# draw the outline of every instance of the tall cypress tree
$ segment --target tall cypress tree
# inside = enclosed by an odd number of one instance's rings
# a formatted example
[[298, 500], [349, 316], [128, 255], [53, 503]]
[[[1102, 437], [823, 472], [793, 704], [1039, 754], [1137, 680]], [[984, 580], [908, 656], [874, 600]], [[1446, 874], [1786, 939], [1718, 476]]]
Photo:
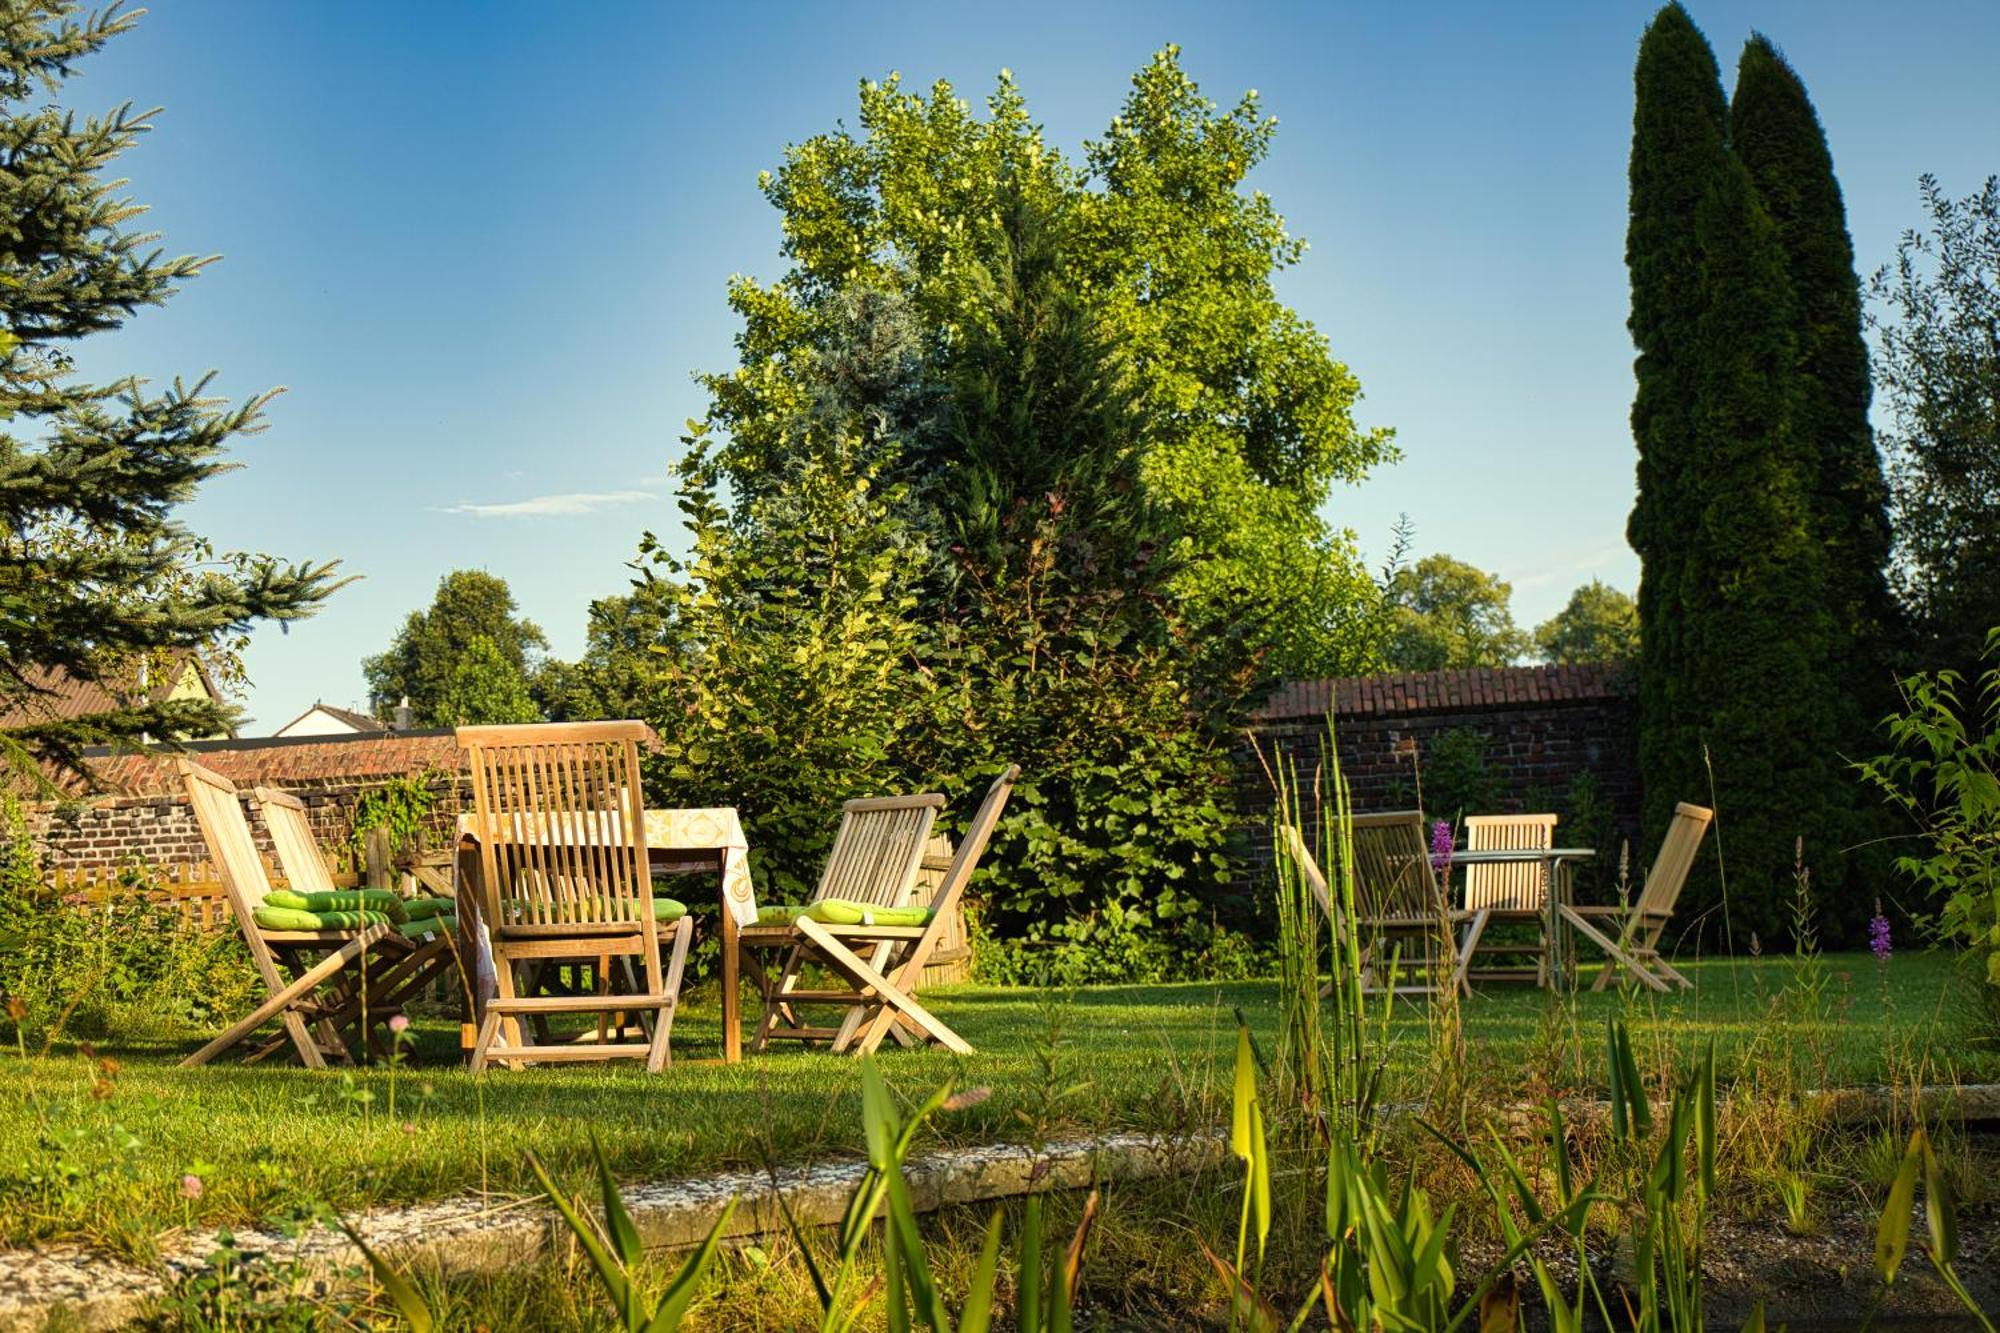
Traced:
[[135, 17], [111, 11], [80, 18], [75, 4], [0, 0], [0, 139], [6, 151], [0, 186], [0, 474], [0, 703], [30, 719], [0, 731], [0, 760], [30, 773], [36, 760], [76, 767], [83, 746], [207, 735], [227, 725], [228, 710], [203, 700], [145, 700], [79, 717], [37, 706], [63, 680], [120, 684], [155, 657], [210, 652], [258, 620], [307, 616], [332, 588], [331, 565], [289, 565], [261, 555], [216, 558], [172, 513], [203, 481], [231, 465], [221, 455], [230, 438], [260, 429], [266, 394], [234, 407], [209, 395], [207, 377], [155, 392], [134, 377], [93, 384], [76, 376], [72, 349], [78, 338], [117, 327], [142, 307], [160, 304], [211, 261], [192, 256], [165, 259], [133, 221], [144, 209], [120, 195], [113, 162], [150, 128], [149, 115], [124, 107], [86, 118], [51, 103], [74, 64], [129, 27]]
[[[1732, 148], [1749, 171], [1764, 210], [1777, 228], [1794, 297], [1799, 387], [1796, 427], [1817, 469], [1808, 479], [1812, 534], [1824, 552], [1833, 641], [1827, 668], [1839, 744], [1849, 756], [1870, 752], [1875, 722], [1889, 706], [1890, 668], [1886, 653], [1893, 607], [1885, 573], [1891, 542], [1883, 467], [1868, 418], [1871, 389], [1858, 280], [1842, 197], [1822, 126], [1800, 78], [1766, 37], [1758, 34], [1744, 46], [1730, 110]], [[1831, 885], [1842, 862], [1837, 845], [1812, 849], [1824, 883]]]
[[1681, 599], [1690, 574], [1682, 537], [1693, 504], [1689, 486], [1701, 470], [1693, 457], [1696, 329], [1701, 317], [1700, 253], [1690, 221], [1725, 157], [1726, 106], [1713, 53], [1684, 10], [1673, 4], [1660, 11], [1643, 37], [1636, 67], [1627, 251], [1636, 390], [1631, 419], [1637, 451], [1637, 493], [1627, 538], [1640, 559], [1640, 763], [1646, 789], [1645, 828], [1663, 830], [1674, 803], [1707, 791], [1699, 772], [1694, 700], [1685, 696], [1689, 627]]
[[[1633, 334], [1640, 353], [1633, 426], [1640, 453], [1640, 493], [1630, 532], [1642, 558], [1641, 756], [1650, 831], [1657, 837], [1675, 800], [1706, 801], [1713, 785], [1730, 876], [1730, 921], [1741, 933], [1781, 934], [1795, 837], [1821, 846], [1836, 824], [1827, 808], [1838, 779], [1835, 716], [1824, 674], [1833, 643], [1824, 555], [1811, 524], [1818, 461], [1809, 436], [1796, 429], [1800, 408], [1795, 306], [1778, 229], [1762, 208], [1747, 168], [1730, 153], [1719, 74], [1707, 42], [1677, 4], [1659, 13], [1642, 44], [1638, 67], [1628, 259], [1633, 285]], [[1714, 862], [1705, 862], [1690, 890], [1696, 912], [1716, 903], [1721, 889]]]

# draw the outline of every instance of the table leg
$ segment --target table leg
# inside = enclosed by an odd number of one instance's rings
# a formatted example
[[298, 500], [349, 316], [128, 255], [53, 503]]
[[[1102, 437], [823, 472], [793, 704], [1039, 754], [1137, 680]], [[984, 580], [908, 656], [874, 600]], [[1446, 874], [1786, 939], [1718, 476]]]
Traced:
[[722, 1058], [727, 1064], [741, 1061], [741, 1044], [738, 927], [727, 893], [727, 877], [725, 873], [721, 917], [721, 974], [723, 1039], [722, 1044]]

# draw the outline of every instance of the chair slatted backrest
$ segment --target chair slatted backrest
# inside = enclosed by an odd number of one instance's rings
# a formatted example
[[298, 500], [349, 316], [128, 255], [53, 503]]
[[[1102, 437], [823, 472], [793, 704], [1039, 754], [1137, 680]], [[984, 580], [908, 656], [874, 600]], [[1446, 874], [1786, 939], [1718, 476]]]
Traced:
[[236, 787], [224, 777], [184, 757], [176, 760], [197, 822], [255, 967], [274, 993], [286, 985], [253, 915], [270, 886]]
[[1436, 914], [1441, 906], [1436, 876], [1431, 863], [1424, 818], [1420, 810], [1351, 815], [1352, 838], [1357, 912], [1364, 918], [1427, 918]]
[[850, 800], [843, 805], [842, 819], [812, 901], [836, 898], [872, 906], [899, 907], [909, 903], [936, 816], [944, 803], [942, 795], [932, 794]]
[[1643, 888], [1636, 910], [1639, 916], [1658, 918], [1671, 916], [1692, 867], [1696, 855], [1713, 819], [1713, 810], [1684, 802], [1677, 803], [1672, 821]]
[[468, 756], [481, 858], [498, 925], [546, 926], [594, 922], [653, 921], [638, 745], [648, 734], [642, 721], [599, 722], [460, 727], [455, 734]]
[[330, 892], [338, 888], [312, 834], [303, 803], [296, 796], [260, 785], [253, 793], [263, 821], [271, 837], [279, 866], [292, 889], [301, 893]]
[[958, 848], [931, 903], [932, 919], [908, 955], [901, 974], [903, 981], [914, 981], [947, 928], [948, 923], [982, 857], [1020, 775], [1019, 765], [1010, 765], [989, 787]]
[[[1466, 878], [1465, 907], [1470, 910], [1491, 909], [1525, 911], [1541, 911], [1546, 905], [1546, 885], [1541, 861], [1524, 861], [1510, 864], [1468, 864], [1463, 868]], [[1553, 846], [1553, 832], [1559, 817], [1551, 813], [1508, 815], [1466, 816], [1464, 821], [1467, 851], [1512, 850], [1546, 850]]]

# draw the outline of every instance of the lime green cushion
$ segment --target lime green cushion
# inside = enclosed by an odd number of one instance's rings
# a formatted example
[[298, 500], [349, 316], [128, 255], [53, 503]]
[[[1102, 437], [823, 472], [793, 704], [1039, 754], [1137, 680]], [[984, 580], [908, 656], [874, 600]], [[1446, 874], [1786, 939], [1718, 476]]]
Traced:
[[791, 925], [801, 916], [824, 924], [861, 925], [904, 927], [927, 925], [934, 915], [931, 909], [919, 906], [881, 907], [830, 897], [806, 906], [780, 905], [761, 908], [757, 917], [760, 925]]
[[426, 917], [455, 915], [457, 908], [457, 899], [449, 897], [420, 897], [403, 900], [402, 904], [408, 917], [413, 920]]
[[457, 916], [446, 914], [415, 919], [398, 926], [399, 933], [409, 939], [422, 939], [428, 936], [441, 933], [448, 934], [455, 933], [458, 925]]
[[302, 893], [292, 890], [272, 890], [265, 895], [265, 904], [274, 908], [320, 913], [366, 911], [380, 913], [399, 924], [409, 916], [404, 902], [393, 890], [365, 888], [361, 889]]
[[253, 915], [258, 926], [266, 930], [289, 931], [353, 930], [366, 926], [390, 923], [390, 918], [382, 912], [335, 910], [316, 912], [267, 904], [255, 909]]

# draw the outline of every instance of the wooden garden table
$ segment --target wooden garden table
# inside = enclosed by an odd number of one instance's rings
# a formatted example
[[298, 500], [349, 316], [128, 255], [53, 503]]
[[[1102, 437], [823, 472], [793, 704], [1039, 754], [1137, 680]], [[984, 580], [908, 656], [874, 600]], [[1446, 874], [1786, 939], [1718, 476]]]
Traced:
[[[645, 828], [649, 862], [654, 871], [675, 874], [714, 872], [718, 877], [720, 904], [723, 1061], [733, 1063], [741, 1060], [738, 930], [757, 921], [757, 907], [747, 860], [747, 843], [734, 807], [646, 809]], [[491, 886], [486, 886], [474, 816], [460, 814], [457, 826], [456, 894], [461, 940], [471, 941], [475, 974], [468, 980], [474, 1011], [469, 1017], [475, 1031], [483, 1016], [485, 1002], [497, 992], [490, 943], [482, 923], [498, 910]]]
[[1480, 864], [1517, 864], [1525, 862], [1540, 862], [1542, 866], [1544, 930], [1549, 952], [1549, 985], [1552, 990], [1564, 989], [1573, 972], [1569, 935], [1559, 909], [1571, 899], [1571, 873], [1575, 862], [1592, 858], [1595, 849], [1572, 847], [1473, 850], [1455, 847], [1451, 857], [1450, 867]]

